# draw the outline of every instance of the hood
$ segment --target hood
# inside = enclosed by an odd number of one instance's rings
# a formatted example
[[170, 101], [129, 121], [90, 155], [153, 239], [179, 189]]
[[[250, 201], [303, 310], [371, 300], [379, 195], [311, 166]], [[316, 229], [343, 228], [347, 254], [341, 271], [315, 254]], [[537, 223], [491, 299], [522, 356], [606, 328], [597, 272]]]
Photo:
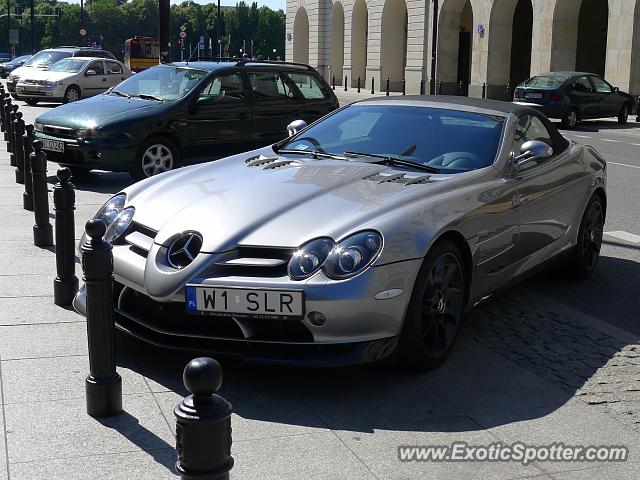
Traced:
[[268, 157], [245, 154], [214, 162], [186, 168], [143, 181], [127, 189], [127, 203], [136, 207], [134, 221], [158, 231], [155, 243], [167, 246], [177, 234], [190, 230], [199, 231], [203, 237], [202, 252], [217, 253], [233, 249], [238, 245], [281, 247], [296, 247], [318, 236], [332, 236], [336, 241], [357, 230], [369, 228], [382, 230], [380, 219], [390, 213], [394, 215], [398, 206], [423, 199], [425, 194], [448, 187], [447, 176], [395, 170], [382, 165], [338, 160], [317, 160], [301, 156], [279, 157], [272, 154]]
[[[98, 95], [82, 100], [66, 104], [50, 110], [37, 118], [37, 123], [73, 128], [85, 128], [88, 123], [99, 128], [116, 121], [131, 117], [136, 114], [140, 114], [163, 107], [165, 104], [157, 101], [134, 98], [129, 99], [114, 95]], [[52, 72], [42, 72], [48, 74]]]
[[75, 76], [79, 74], [77, 71], [76, 73], [70, 72], [54, 72], [46, 70], [42, 70], [31, 68], [19, 77], [22, 82], [27, 79], [32, 80], [43, 80], [56, 81]]
[[48, 66], [44, 65], [34, 66], [24, 66], [24, 65], [17, 68], [12, 71], [12, 75], [22, 78], [23, 76], [27, 75], [27, 76], [33, 72], [37, 72], [45, 70]]

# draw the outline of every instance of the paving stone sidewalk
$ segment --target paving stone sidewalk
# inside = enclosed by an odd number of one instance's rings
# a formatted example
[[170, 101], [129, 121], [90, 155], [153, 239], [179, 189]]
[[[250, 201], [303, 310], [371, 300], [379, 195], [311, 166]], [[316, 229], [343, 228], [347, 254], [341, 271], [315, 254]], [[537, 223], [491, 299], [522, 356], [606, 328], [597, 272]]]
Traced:
[[[232, 452], [236, 460], [232, 479], [348, 480], [353, 479], [582, 479], [589, 478], [626, 479], [640, 476], [639, 394], [640, 370], [638, 341], [624, 335], [609, 335], [578, 315], [518, 288], [471, 313], [449, 360], [440, 368], [427, 374], [408, 374], [386, 366], [332, 370], [294, 369], [224, 363], [225, 379], [221, 393], [234, 404]], [[118, 336], [118, 369], [123, 378], [124, 414], [111, 419], [96, 420], [85, 414], [84, 379], [88, 371], [85, 321], [73, 312], [53, 306], [51, 288], [56, 269], [53, 249], [38, 249], [31, 244], [32, 214], [21, 209], [21, 189], [16, 187], [3, 142], [0, 146], [0, 421], [0, 480], [109, 479], [172, 479], [175, 459], [173, 408], [186, 392], [181, 384], [182, 367], [198, 353], [178, 354], [158, 349]], [[400, 463], [397, 450], [399, 445], [444, 445], [461, 440], [473, 445], [519, 441], [532, 444], [625, 445], [630, 448], [630, 460], [623, 464], [583, 463], [534, 463], [527, 466], [508, 462]], [[77, 238], [83, 225], [102, 202], [129, 182], [127, 175], [100, 173], [77, 179]], [[56, 167], [49, 164], [50, 180]]]

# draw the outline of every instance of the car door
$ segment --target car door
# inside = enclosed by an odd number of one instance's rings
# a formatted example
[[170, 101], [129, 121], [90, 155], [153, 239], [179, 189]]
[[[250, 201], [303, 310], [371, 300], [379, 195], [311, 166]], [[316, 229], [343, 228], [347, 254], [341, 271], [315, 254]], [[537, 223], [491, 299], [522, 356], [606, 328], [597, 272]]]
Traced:
[[598, 107], [593, 116], [606, 117], [616, 116], [624, 103], [619, 96], [614, 90], [613, 87], [601, 78], [595, 75], [591, 75], [590, 78], [598, 96]]
[[101, 60], [96, 60], [89, 63], [84, 73], [83, 89], [82, 96], [85, 97], [96, 95], [102, 92], [108, 88], [108, 80], [105, 71], [104, 62]]
[[108, 88], [112, 87], [118, 84], [126, 79], [127, 77], [124, 73], [122, 65], [120, 63], [113, 61], [105, 60], [104, 64], [105, 63]]
[[513, 153], [519, 156], [521, 145], [530, 140], [539, 140], [553, 147], [555, 153], [549, 158], [540, 162], [532, 161], [519, 166], [513, 177], [518, 182], [517, 201], [520, 206], [520, 234], [516, 249], [516, 259], [522, 259], [551, 245], [567, 235], [575, 217], [576, 201], [584, 198], [588, 187], [588, 178], [579, 173], [586, 170], [580, 166], [581, 158], [573, 154], [573, 150], [566, 140], [561, 142], [551, 135], [549, 129], [553, 128], [549, 122], [534, 114], [521, 114], [515, 129], [513, 143]]
[[296, 119], [300, 118], [301, 112], [300, 106], [302, 102], [295, 92], [285, 85], [278, 71], [261, 69], [252, 70], [248, 69], [247, 75], [251, 93], [252, 125], [250, 134], [252, 145], [257, 146], [266, 145], [278, 141], [287, 136], [287, 125]]
[[599, 98], [595, 91], [595, 88], [587, 75], [583, 75], [573, 79], [568, 86], [567, 93], [570, 99], [571, 107], [577, 108], [579, 113], [580, 118], [591, 118], [596, 115], [599, 108]]
[[238, 149], [240, 144], [246, 143], [249, 133], [251, 112], [247, 92], [247, 85], [244, 76], [240, 70], [222, 72], [205, 83], [193, 100], [187, 120], [189, 141], [184, 150], [185, 154], [190, 157], [210, 159], [223, 156]]

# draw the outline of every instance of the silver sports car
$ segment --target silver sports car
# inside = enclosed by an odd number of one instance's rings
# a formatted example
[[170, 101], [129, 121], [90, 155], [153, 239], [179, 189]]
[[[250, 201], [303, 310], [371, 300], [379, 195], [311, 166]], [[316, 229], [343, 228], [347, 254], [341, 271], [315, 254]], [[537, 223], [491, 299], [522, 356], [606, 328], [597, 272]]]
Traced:
[[[418, 370], [433, 367], [446, 357], [457, 335], [464, 312], [508, 284], [513, 279], [554, 258], [562, 259], [576, 277], [588, 277], [598, 262], [606, 208], [606, 162], [595, 149], [568, 141], [536, 110], [508, 103], [459, 97], [409, 97], [366, 100], [344, 107], [307, 127], [294, 121], [292, 136], [272, 146], [213, 162], [162, 174], [134, 184], [109, 200], [95, 215], [107, 224], [105, 239], [114, 245], [116, 323], [120, 330], [157, 345], [239, 356], [247, 360], [314, 365], [340, 365], [370, 362], [388, 357]], [[85, 311], [85, 294], [82, 289], [73, 303], [80, 314]]]

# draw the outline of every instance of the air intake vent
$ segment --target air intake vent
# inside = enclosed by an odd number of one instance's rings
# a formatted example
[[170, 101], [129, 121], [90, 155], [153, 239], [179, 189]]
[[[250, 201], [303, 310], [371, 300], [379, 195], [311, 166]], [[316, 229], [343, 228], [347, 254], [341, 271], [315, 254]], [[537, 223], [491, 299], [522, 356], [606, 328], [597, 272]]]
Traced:
[[410, 185], [419, 184], [429, 183], [431, 181], [429, 175], [425, 175], [416, 177], [408, 177], [403, 173], [396, 174], [391, 174], [387, 175], [381, 174], [375, 174], [364, 178], [364, 180], [373, 181], [380, 184], [385, 183], [394, 183], [401, 184], [406, 186]]
[[268, 157], [262, 155], [251, 157], [245, 160], [246, 165], [249, 167], [255, 167], [260, 166], [267, 170], [271, 170], [285, 167], [290, 166], [299, 166], [302, 164], [300, 162], [293, 160], [281, 160], [280, 157]]

